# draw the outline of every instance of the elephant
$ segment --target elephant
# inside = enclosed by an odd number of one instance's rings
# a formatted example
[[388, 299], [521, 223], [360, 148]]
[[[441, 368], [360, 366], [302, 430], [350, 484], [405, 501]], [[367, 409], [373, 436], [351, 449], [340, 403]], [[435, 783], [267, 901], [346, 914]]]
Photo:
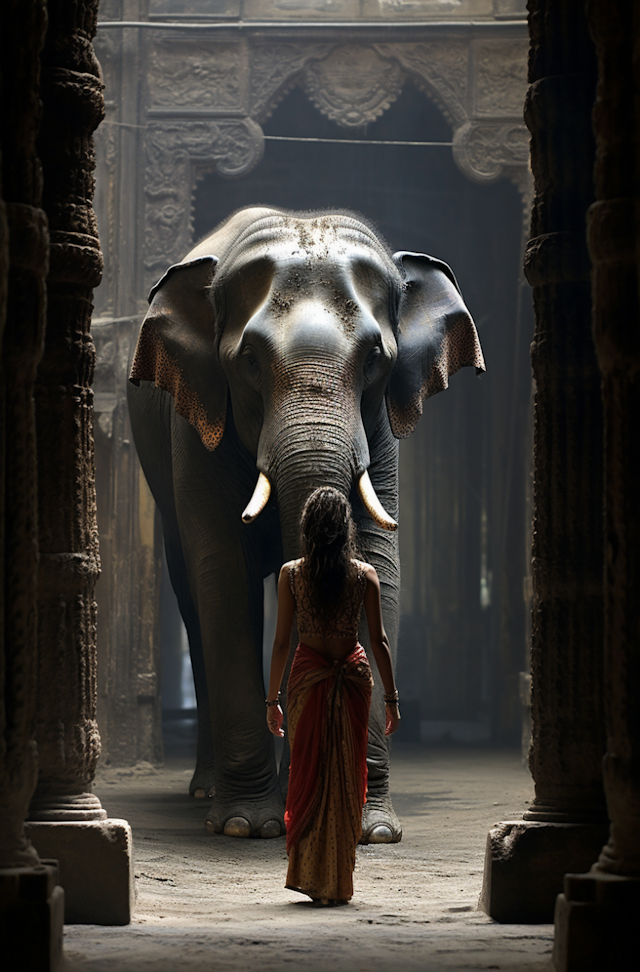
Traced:
[[[405, 251], [392, 254], [378, 232], [362, 217], [345, 211], [304, 213], [256, 206], [234, 212], [153, 286], [132, 363], [128, 399], [134, 439], [143, 469], [160, 511], [169, 572], [189, 638], [198, 706], [198, 754], [190, 792], [214, 797], [205, 822], [207, 831], [241, 837], [275, 837], [283, 834], [288, 758], [286, 752], [278, 774], [273, 742], [265, 723], [262, 665], [263, 580], [299, 554], [299, 521], [305, 500], [318, 485], [333, 485], [351, 499], [360, 557], [374, 565], [380, 578], [384, 622], [395, 657], [398, 632], [400, 579], [398, 543], [398, 439], [412, 434], [427, 398], [448, 386], [448, 377], [464, 365], [486, 370], [477, 332], [450, 266], [428, 255]], [[381, 685], [371, 656], [375, 683], [369, 726], [367, 799], [363, 811], [362, 843], [399, 841], [402, 832], [389, 795], [389, 758]], [[368, 651], [366, 624], [363, 620], [359, 638]]]

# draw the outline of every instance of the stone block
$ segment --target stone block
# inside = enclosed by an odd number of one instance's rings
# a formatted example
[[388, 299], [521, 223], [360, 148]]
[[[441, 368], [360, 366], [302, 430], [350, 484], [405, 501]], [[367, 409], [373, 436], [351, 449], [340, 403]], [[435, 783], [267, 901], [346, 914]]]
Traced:
[[618, 970], [635, 969], [640, 966], [640, 949], [637, 932], [637, 917], [640, 910], [640, 879], [593, 871], [583, 874], [565, 874], [564, 893], [558, 895], [554, 916], [555, 931], [553, 953], [553, 963], [557, 972], [601, 972], [606, 969]]
[[61, 969], [64, 913], [64, 892], [58, 882], [56, 861], [43, 861], [37, 866], [0, 869], [0, 958], [5, 972], [57, 972]]
[[122, 925], [130, 923], [134, 900], [131, 826], [125, 820], [107, 819], [103, 820], [54, 822], [37, 821], [25, 823], [26, 833], [41, 857], [56, 857], [59, 865], [59, 880], [65, 892], [64, 923]]
[[609, 830], [608, 825], [597, 824], [557, 823], [519, 820], [499, 823], [490, 831], [487, 840], [483, 885], [478, 907], [495, 920], [506, 923], [544, 923], [553, 921], [556, 898], [563, 888], [564, 875], [570, 871], [587, 870], [597, 858], [608, 838]]

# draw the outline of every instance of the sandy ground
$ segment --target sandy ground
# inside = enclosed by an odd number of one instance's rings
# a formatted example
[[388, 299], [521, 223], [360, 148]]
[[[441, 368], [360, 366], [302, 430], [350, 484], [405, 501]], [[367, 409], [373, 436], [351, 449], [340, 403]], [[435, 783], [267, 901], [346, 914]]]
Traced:
[[305, 972], [386, 972], [502, 969], [511, 972], [551, 972], [552, 925], [498, 925], [476, 910], [481, 885], [486, 834], [495, 821], [518, 818], [534, 794], [531, 780], [517, 753], [455, 748], [440, 749], [396, 744], [392, 759], [393, 801], [405, 831], [401, 844], [358, 847], [354, 899], [348, 907], [318, 908], [305, 898], [283, 887], [286, 865], [285, 840], [242, 840], [204, 833], [203, 823], [207, 804], [187, 797], [191, 761], [173, 756], [162, 771], [102, 771], [95, 788], [110, 816], [127, 818], [133, 828], [137, 901], [134, 920], [127, 928], [71, 925], [65, 928], [66, 971], [71, 972], [176, 972], [301, 969]]

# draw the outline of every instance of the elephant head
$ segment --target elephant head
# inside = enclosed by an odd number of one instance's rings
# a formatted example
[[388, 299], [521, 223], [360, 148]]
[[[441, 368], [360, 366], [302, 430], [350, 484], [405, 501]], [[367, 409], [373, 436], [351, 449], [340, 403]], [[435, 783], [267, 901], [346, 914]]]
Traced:
[[466, 365], [485, 370], [476, 330], [449, 266], [431, 257], [409, 252], [390, 253], [370, 226], [350, 214], [300, 215], [265, 209], [245, 209], [236, 214], [177, 265], [171, 267], [150, 293], [150, 309], [143, 323], [131, 372], [131, 381], [149, 380], [172, 395], [176, 410], [196, 428], [206, 449], [216, 450], [223, 436], [229, 406], [239, 438], [255, 459], [259, 475], [256, 489], [244, 512], [245, 523], [256, 519], [275, 486], [286, 548], [291, 553], [302, 503], [313, 486], [328, 482], [347, 494], [356, 482], [366, 508], [381, 527], [394, 530], [398, 524], [384, 511], [369, 480], [370, 446], [385, 409], [395, 438], [410, 436], [422, 412], [424, 399], [447, 387], [449, 375]]

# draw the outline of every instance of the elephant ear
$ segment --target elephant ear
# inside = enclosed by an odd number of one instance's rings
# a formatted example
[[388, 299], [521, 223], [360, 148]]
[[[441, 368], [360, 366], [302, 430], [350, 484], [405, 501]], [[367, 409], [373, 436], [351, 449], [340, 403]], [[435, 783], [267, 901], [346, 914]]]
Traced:
[[463, 366], [474, 366], [478, 374], [486, 369], [475, 325], [463, 300], [454, 274], [447, 264], [424, 254], [400, 251], [393, 257], [405, 280], [399, 308], [398, 325], [398, 357], [387, 387], [387, 406], [392, 432], [396, 438], [405, 438], [412, 434], [422, 413], [425, 399], [448, 387], [448, 378]]
[[216, 331], [214, 310], [209, 297], [209, 289], [217, 261], [215, 256], [205, 256], [192, 261], [171, 266], [149, 293], [150, 308], [142, 324], [129, 377], [132, 382], [149, 381], [172, 395], [176, 412], [185, 417], [198, 432], [205, 447], [212, 452], [218, 445], [224, 433], [227, 401], [227, 383], [219, 361], [218, 348], [219, 338]]

